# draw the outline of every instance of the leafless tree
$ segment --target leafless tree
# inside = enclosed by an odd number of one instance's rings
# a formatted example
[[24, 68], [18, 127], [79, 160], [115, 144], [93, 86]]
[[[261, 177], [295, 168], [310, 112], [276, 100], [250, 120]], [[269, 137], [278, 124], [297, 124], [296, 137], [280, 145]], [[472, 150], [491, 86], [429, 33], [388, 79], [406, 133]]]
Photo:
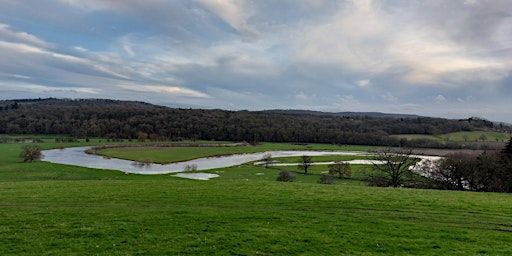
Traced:
[[268, 153], [263, 156], [262, 161], [264, 162], [264, 166], [265, 168], [269, 168], [272, 163], [272, 155]]
[[311, 165], [312, 159], [312, 157], [310, 156], [303, 156], [300, 158], [300, 162], [298, 167], [299, 169], [304, 171], [304, 174], [308, 174], [308, 170]]
[[403, 178], [407, 175], [411, 173], [409, 167], [416, 161], [412, 156], [411, 158], [412, 152], [410, 151], [396, 150], [390, 149], [386, 149], [378, 152], [376, 159], [379, 163], [374, 164], [374, 169], [385, 176], [384, 178], [388, 179], [390, 184], [394, 187], [399, 187], [402, 183]]
[[310, 156], [303, 155], [301, 158], [301, 162], [299, 163], [298, 168], [304, 171], [305, 174], [307, 174], [308, 170], [312, 163], [312, 157]]

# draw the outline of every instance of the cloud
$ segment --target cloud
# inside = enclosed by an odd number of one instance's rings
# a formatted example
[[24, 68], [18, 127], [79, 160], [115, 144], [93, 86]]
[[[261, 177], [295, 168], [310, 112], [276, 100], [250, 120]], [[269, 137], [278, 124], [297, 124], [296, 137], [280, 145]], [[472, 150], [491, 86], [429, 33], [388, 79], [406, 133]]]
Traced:
[[362, 80], [358, 80], [356, 83], [357, 85], [361, 87], [365, 87], [371, 84], [371, 81], [368, 79], [364, 79]]
[[4, 41], [9, 42], [23, 43], [29, 45], [40, 47], [46, 47], [50, 45], [46, 42], [40, 39], [35, 36], [25, 32], [17, 32], [12, 30], [10, 26], [6, 24], [0, 23], [0, 39]]
[[119, 12], [122, 11], [132, 11], [145, 6], [156, 7], [163, 4], [165, 1], [155, 0], [147, 0], [143, 2], [132, 0], [117, 1], [115, 0], [89, 0], [85, 1], [81, 0], [55, 0], [58, 2], [88, 11], [103, 11], [107, 10]]
[[391, 92], [387, 92], [386, 94], [382, 95], [382, 98], [387, 101], [390, 102], [397, 102], [398, 100], [398, 98], [394, 96]]
[[210, 96], [204, 93], [197, 91], [189, 89], [176, 86], [152, 85], [133, 85], [121, 84], [116, 86], [123, 89], [132, 91], [136, 92], [151, 93], [160, 93], [175, 96], [195, 97], [198, 98], [209, 98]]
[[437, 95], [434, 99], [436, 103], [442, 103], [446, 101], [446, 99], [443, 95], [439, 94], [440, 95]]
[[[439, 27], [435, 20], [423, 20], [419, 23], [404, 15], [398, 15], [399, 12], [410, 13], [423, 17], [422, 6], [416, 2], [400, 9], [393, 9], [379, 1], [363, 0], [365, 1], [349, 1], [334, 15], [324, 22], [307, 26], [297, 39], [295, 47], [296, 55], [300, 61], [317, 64], [336, 65], [341, 69], [359, 73], [367, 73], [375, 75], [399, 75], [402, 83], [426, 86], [464, 86], [466, 82], [482, 81], [490, 83], [501, 80], [512, 72], [510, 57], [495, 54], [502, 49], [492, 47], [488, 44], [469, 44], [457, 39], [460, 28], [456, 27], [449, 31]], [[460, 25], [475, 19], [480, 13], [475, 10], [463, 10], [448, 14], [447, 18], [461, 20]], [[495, 44], [504, 45], [512, 40], [510, 33], [504, 38], [498, 37], [498, 26], [484, 28], [496, 40]], [[512, 24], [512, 19], [501, 19], [503, 24]], [[443, 4], [433, 0], [442, 11]], [[414, 20], [418, 16], [411, 15]]]
[[257, 34], [257, 32], [247, 24], [247, 19], [249, 18], [248, 7], [248, 3], [244, 0], [197, 0], [202, 6], [217, 16], [234, 29], [239, 32], [244, 33], [251, 35]]
[[16, 82], [4, 83], [0, 82], [0, 86], [2, 86], [2, 90], [9, 91], [23, 91], [33, 93], [49, 94], [56, 93], [62, 93], [83, 94], [87, 94], [96, 95], [103, 91], [97, 88], [83, 87], [55, 87], [43, 85], [34, 84], [26, 83], [20, 83]]
[[298, 92], [295, 96], [296, 99], [300, 100], [304, 100], [308, 99], [308, 97], [304, 92], [300, 91], [301, 92]]
[[340, 103], [342, 103], [339, 105], [352, 105], [359, 104], [359, 101], [352, 95], [338, 95], [337, 97]]
[[[134, 67], [127, 65], [121, 57], [111, 53], [104, 53], [92, 52], [82, 47], [72, 47], [84, 55], [80, 56], [58, 52], [50, 48], [48, 43], [41, 39], [26, 33], [15, 33], [10, 30], [10, 26], [2, 26], [4, 34], [22, 36], [10, 37], [13, 42], [0, 40], [0, 56], [11, 61], [7, 62], [0, 62], [0, 67], [6, 71], [5, 75], [14, 79], [32, 80], [34, 76], [25, 74], [44, 72], [44, 78], [45, 82], [53, 81], [61, 86], [33, 84], [18, 84], [14, 87], [5, 85], [1, 89], [13, 91], [15, 89], [29, 90], [42, 93], [61, 92], [92, 94], [97, 94], [104, 89], [86, 86], [89, 81], [95, 81], [96, 86], [113, 86], [121, 83], [118, 87], [135, 92], [146, 92], [159, 93], [176, 96], [203, 98], [209, 98], [207, 94], [180, 86], [170, 86], [154, 84], [156, 82], [167, 82], [167, 80], [155, 81], [148, 77], [154, 73], [145, 74], [135, 71]], [[131, 42], [121, 39], [120, 44], [124, 51], [131, 51]], [[132, 51], [128, 56], [132, 57], [135, 55]], [[36, 79], [42, 79], [40, 73]], [[24, 72], [22, 74], [16, 73], [18, 71]], [[69, 87], [71, 83], [75, 87]]]
[[[232, 109], [299, 108], [330, 110], [416, 112], [427, 115], [458, 116], [464, 108], [475, 114], [479, 106], [483, 115], [511, 119], [497, 107], [512, 107], [506, 97], [511, 94], [512, 72], [512, 8], [508, 0], [469, 1], [465, 0], [397, 1], [352, 0], [342, 1], [320, 0], [243, 1], [225, 0], [125, 1], [103, 0], [29, 0], [25, 1], [3, 1], [0, 11], [0, 93], [2, 97], [52, 95], [72, 97], [98, 95], [104, 97], [141, 100], [164, 104], [176, 104], [207, 107], [228, 107]], [[32, 94], [21, 83], [47, 87], [37, 87]], [[435, 99], [439, 93], [444, 99]]]

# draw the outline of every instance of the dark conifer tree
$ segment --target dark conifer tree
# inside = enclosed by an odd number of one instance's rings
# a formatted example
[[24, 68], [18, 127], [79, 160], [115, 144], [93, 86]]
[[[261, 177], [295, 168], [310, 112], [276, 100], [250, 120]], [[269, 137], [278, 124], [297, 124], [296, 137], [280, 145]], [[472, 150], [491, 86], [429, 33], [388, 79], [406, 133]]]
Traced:
[[509, 157], [512, 157], [512, 138], [511, 138], [503, 151], [503, 153]]

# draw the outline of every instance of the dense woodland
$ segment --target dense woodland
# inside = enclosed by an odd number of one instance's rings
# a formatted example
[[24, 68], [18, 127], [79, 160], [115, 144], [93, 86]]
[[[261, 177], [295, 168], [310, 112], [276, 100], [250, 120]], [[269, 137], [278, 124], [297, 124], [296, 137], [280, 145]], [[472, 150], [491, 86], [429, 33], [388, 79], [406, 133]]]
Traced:
[[120, 101], [95, 99], [79, 100], [47, 99], [0, 101], [0, 133], [23, 134], [65, 134], [75, 137], [98, 137], [136, 139], [171, 139], [176, 140], [187, 139], [243, 141], [253, 142], [257, 141], [280, 142], [355, 144], [398, 146], [412, 146], [408, 141], [387, 137], [391, 134], [438, 134], [462, 131], [483, 130], [502, 130], [510, 128], [480, 119], [451, 120], [447, 119], [424, 117], [373, 116], [359, 115], [341, 116], [330, 113], [320, 114], [309, 114], [301, 112], [273, 111], [236, 111], [193, 109], [181, 109], [158, 106], [140, 102]]

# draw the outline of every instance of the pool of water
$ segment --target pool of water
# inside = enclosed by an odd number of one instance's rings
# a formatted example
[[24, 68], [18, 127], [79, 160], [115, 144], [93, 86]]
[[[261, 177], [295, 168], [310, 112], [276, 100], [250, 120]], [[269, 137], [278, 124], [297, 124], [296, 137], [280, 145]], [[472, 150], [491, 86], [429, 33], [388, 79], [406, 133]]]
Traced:
[[197, 180], [210, 180], [210, 179], [219, 177], [219, 175], [218, 174], [204, 173], [178, 173], [175, 175], [174, 176], [182, 178]]
[[[190, 169], [190, 166], [195, 166], [194, 170], [206, 170], [236, 166], [246, 163], [261, 160], [265, 155], [269, 154], [273, 157], [293, 157], [306, 155], [311, 156], [325, 156], [334, 155], [357, 156], [372, 156], [371, 153], [358, 151], [270, 151], [257, 153], [237, 154], [224, 156], [200, 158], [188, 161], [168, 164], [156, 164], [142, 165], [133, 161], [106, 157], [90, 154], [84, 152], [92, 147], [73, 147], [71, 148], [47, 150], [42, 152], [43, 159], [41, 160], [53, 163], [71, 165], [99, 169], [115, 170], [127, 173], [144, 174], [157, 174], [180, 173]], [[421, 159], [419, 163], [410, 169], [417, 172], [423, 172], [426, 170], [421, 167], [441, 159], [441, 157], [431, 156], [415, 155], [414, 157]], [[374, 160], [362, 160], [356, 160], [346, 161], [352, 164], [382, 164]], [[284, 163], [280, 165], [297, 165], [292, 163]], [[204, 175], [196, 175], [199, 179], [203, 179]], [[316, 164], [330, 164], [330, 161], [325, 163], [313, 163]], [[182, 178], [195, 178], [189, 175]], [[425, 177], [428, 173], [419, 173]], [[211, 176], [208, 178], [204, 178], [205, 180], [216, 177]], [[181, 173], [178, 177], [183, 176]]]
[[311, 156], [342, 155], [367, 155], [367, 152], [344, 151], [270, 151], [257, 153], [239, 154], [215, 157], [209, 157], [196, 159], [182, 162], [167, 164], [158, 164], [140, 165], [133, 161], [113, 158], [105, 158], [101, 156], [85, 153], [85, 151], [91, 147], [73, 147], [71, 148], [46, 150], [42, 152], [43, 160], [48, 162], [62, 164], [79, 166], [98, 169], [116, 170], [128, 173], [145, 174], [158, 174], [177, 173], [185, 171], [188, 166], [197, 166], [196, 170], [207, 170], [235, 166], [254, 161], [261, 160], [266, 154], [270, 154], [274, 157], [290, 157], [306, 155]]

